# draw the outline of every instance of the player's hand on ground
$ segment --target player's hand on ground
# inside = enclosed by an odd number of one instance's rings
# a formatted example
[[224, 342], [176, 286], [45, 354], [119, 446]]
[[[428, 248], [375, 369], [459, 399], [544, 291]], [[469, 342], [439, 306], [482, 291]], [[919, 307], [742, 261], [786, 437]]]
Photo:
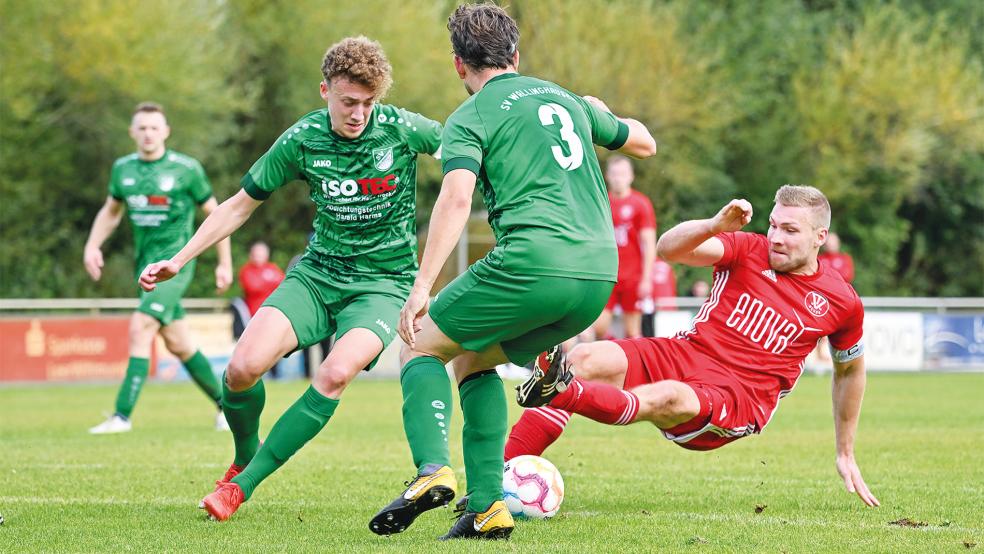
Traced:
[[156, 288], [156, 284], [172, 278], [181, 270], [179, 265], [169, 260], [165, 260], [148, 265], [141, 274], [139, 280], [139, 284], [142, 289], [149, 292]]
[[427, 313], [430, 299], [429, 295], [429, 291], [415, 286], [412, 290], [406, 301], [404, 306], [401, 310], [398, 328], [398, 332], [402, 339], [412, 348], [415, 346], [415, 333], [420, 330], [419, 320]]
[[713, 223], [716, 232], [733, 232], [738, 231], [750, 222], [753, 214], [753, 210], [751, 205], [746, 199], [734, 199], [725, 206], [714, 216]]
[[596, 97], [590, 96], [583, 96], [584, 100], [595, 107], [606, 112], [611, 113], [611, 111], [605, 103], [601, 100]]
[[100, 248], [94, 247], [86, 247], [84, 251], [84, 259], [83, 259], [86, 271], [94, 281], [98, 281], [101, 276], [101, 271], [104, 265], [103, 255]]
[[216, 266], [215, 273], [216, 292], [219, 294], [226, 292], [232, 284], [232, 266], [225, 264], [220, 264]]
[[880, 502], [877, 499], [871, 492], [863, 479], [859, 468], [853, 456], [838, 456], [836, 462], [837, 469], [844, 482], [844, 484], [848, 492], [856, 493], [859, 497], [867, 506], [872, 507], [880, 506]]

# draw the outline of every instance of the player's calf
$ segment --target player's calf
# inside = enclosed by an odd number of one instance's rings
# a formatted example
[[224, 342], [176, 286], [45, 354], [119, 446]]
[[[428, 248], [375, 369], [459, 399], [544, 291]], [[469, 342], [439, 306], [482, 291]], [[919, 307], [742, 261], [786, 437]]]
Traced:
[[579, 379], [606, 383], [621, 387], [624, 382], [628, 364], [624, 350], [616, 343], [612, 341], [600, 341], [576, 345], [567, 355], [567, 360]]
[[639, 399], [639, 410], [635, 419], [649, 421], [663, 429], [667, 429], [689, 421], [700, 413], [700, 402], [695, 391], [691, 386], [679, 381], [665, 380], [654, 383], [638, 386], [631, 391]]

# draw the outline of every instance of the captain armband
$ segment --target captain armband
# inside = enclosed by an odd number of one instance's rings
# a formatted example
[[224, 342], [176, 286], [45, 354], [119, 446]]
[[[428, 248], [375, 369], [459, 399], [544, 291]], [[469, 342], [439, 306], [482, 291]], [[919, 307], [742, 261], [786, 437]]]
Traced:
[[865, 348], [863, 339], [861, 339], [853, 346], [845, 350], [841, 350], [834, 348], [831, 344], [830, 349], [831, 357], [832, 361], [839, 363], [846, 363], [854, 360], [862, 356], [864, 353]]

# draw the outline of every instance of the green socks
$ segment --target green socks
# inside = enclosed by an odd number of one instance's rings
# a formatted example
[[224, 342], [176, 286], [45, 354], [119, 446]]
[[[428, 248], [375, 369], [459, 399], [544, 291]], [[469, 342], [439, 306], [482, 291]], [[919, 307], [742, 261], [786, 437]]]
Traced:
[[246, 469], [232, 480], [242, 488], [245, 499], [249, 499], [255, 488], [267, 477], [286, 462], [295, 452], [320, 432], [336, 409], [339, 400], [326, 397], [319, 393], [312, 385], [305, 392], [280, 418], [271, 430], [262, 447], [248, 463]]
[[259, 428], [260, 418], [265, 402], [265, 387], [261, 378], [253, 387], [240, 392], [230, 391], [223, 375], [222, 390], [222, 404], [226, 419], [232, 433], [235, 446], [235, 452], [234, 464], [240, 466], [246, 466], [254, 456], [257, 450], [259, 442]]
[[198, 350], [191, 357], [182, 362], [189, 375], [204, 393], [210, 398], [221, 408], [221, 391], [219, 383], [215, 376], [211, 364], [205, 356]]
[[463, 450], [468, 492], [468, 510], [477, 513], [485, 512], [494, 501], [502, 500], [503, 460], [508, 420], [506, 398], [502, 382], [495, 370], [491, 369], [467, 376], [459, 385], [460, 402], [464, 418], [463, 437]]
[[144, 382], [145, 382], [149, 371], [149, 360], [145, 358], [130, 357], [126, 374], [118, 392], [116, 403], [116, 413], [126, 418], [130, 417]]
[[412, 359], [401, 370], [401, 385], [403, 393], [403, 414], [404, 428], [412, 454], [414, 463], [418, 470], [428, 464], [450, 465], [448, 437], [452, 407], [452, 399], [450, 381], [444, 364], [434, 357], [425, 356]]

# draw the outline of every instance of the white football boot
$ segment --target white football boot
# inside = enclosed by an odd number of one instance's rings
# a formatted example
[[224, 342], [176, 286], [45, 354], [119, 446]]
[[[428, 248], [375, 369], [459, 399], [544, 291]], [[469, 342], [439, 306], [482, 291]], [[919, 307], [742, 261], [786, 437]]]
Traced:
[[89, 434], [107, 434], [128, 432], [132, 430], [132, 425], [131, 421], [117, 414], [112, 414], [107, 420], [100, 424], [89, 429]]

